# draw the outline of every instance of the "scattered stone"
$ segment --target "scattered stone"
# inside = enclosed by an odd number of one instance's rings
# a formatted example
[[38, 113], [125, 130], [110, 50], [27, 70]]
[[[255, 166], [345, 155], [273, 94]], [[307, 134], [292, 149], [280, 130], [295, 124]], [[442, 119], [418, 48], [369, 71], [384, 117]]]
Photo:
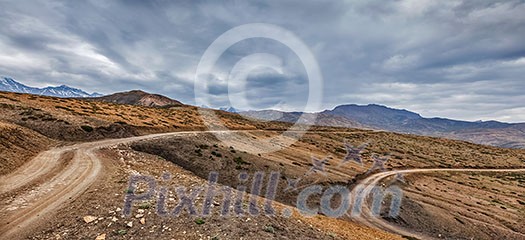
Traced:
[[140, 222], [143, 226], [146, 222], [145, 223], [145, 218], [141, 218], [140, 221]]
[[143, 217], [145, 215], [143, 214], [138, 214], [134, 217], [138, 219]]
[[115, 222], [119, 219], [117, 217], [113, 217], [111, 220], [111, 221]]
[[263, 230], [266, 232], [271, 233], [275, 233], [275, 230], [273, 226], [265, 226]]
[[102, 234], [98, 236], [97, 236], [95, 240], [105, 240], [106, 238], [106, 234], [104, 234], [106, 233]]
[[130, 228], [134, 227], [133, 226], [133, 222], [131, 221], [129, 222], [128, 222], [126, 226]]
[[87, 215], [89, 216], [84, 216], [83, 219], [86, 223], [90, 223], [98, 219], [96, 218], [98, 217], [91, 216]]

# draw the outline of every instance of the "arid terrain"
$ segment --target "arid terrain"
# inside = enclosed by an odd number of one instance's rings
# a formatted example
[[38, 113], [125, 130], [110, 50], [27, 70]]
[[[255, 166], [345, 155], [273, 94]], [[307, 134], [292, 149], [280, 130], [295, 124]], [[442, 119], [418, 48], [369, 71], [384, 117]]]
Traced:
[[[196, 107], [184, 105], [154, 107], [0, 92], [0, 167], [0, 238], [27, 239], [279, 239], [401, 239], [405, 238], [468, 239], [525, 239], [525, 227], [521, 218], [525, 213], [525, 150], [490, 147], [461, 141], [361, 129], [313, 127], [297, 141], [288, 136], [274, 138], [290, 127], [289, 123], [250, 121], [236, 114], [219, 111], [215, 112], [232, 132], [209, 132]], [[344, 216], [333, 218], [320, 214], [314, 217], [303, 216], [294, 208], [301, 189], [317, 184], [326, 188], [335, 185], [344, 186], [356, 195], [372, 185], [375, 180], [381, 187], [398, 186], [403, 192], [400, 214], [393, 218], [388, 216], [390, 197], [384, 199], [380, 218], [369, 217], [367, 207], [362, 208], [365, 215], [358, 217]], [[224, 196], [220, 194], [213, 199], [210, 215], [204, 217], [190, 216], [185, 208], [179, 216], [159, 216], [159, 200], [172, 212], [181, 199], [177, 186], [189, 191], [209, 187], [207, 180], [210, 172], [218, 172], [217, 188], [231, 190], [232, 196], [240, 195], [238, 184], [246, 186], [246, 193], [238, 206], [247, 211], [253, 193], [260, 209], [264, 207], [265, 190], [254, 194], [251, 184], [256, 173], [261, 172], [268, 178], [272, 172], [279, 172], [276, 196], [271, 202], [276, 214], [220, 216]], [[124, 214], [126, 196], [139, 195], [151, 190], [147, 184], [130, 185], [130, 178], [135, 175], [152, 176], [157, 184], [153, 198], [134, 201], [129, 215]], [[369, 144], [360, 154], [364, 164], [342, 161], [346, 155], [345, 143], [354, 146]], [[324, 172], [310, 171], [315, 164], [311, 158], [325, 159]], [[198, 210], [207, 202], [204, 191], [193, 199]], [[388, 156], [383, 169], [373, 167], [376, 156]], [[309, 207], [319, 206], [320, 194], [310, 196]], [[278, 151], [266, 153], [267, 149], [283, 145], [288, 142], [294, 143]], [[288, 180], [300, 179], [294, 189], [288, 189]], [[240, 183], [239, 176], [247, 172], [248, 180]], [[394, 170], [407, 171], [399, 175], [387, 175]], [[216, 134], [223, 134], [229, 141], [220, 140]], [[410, 172], [412, 169], [427, 169], [427, 172]], [[333, 206], [341, 203], [341, 199], [334, 198]], [[468, 169], [464, 171], [446, 171], [446, 169]], [[269, 180], [263, 180], [261, 185], [266, 186]], [[233, 204], [230, 210], [236, 213]]]

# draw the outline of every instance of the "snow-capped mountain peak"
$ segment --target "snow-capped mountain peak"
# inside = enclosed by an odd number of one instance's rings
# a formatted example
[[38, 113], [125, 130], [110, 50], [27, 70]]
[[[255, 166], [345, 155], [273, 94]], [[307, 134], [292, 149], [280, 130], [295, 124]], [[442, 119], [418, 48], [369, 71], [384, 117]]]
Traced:
[[14, 79], [6, 77], [1, 77], [0, 80], [0, 90], [3, 91], [15, 92], [24, 93], [29, 93], [34, 94], [35, 88], [32, 88], [20, 83], [16, 82]]
[[64, 85], [53, 87], [40, 88], [30, 87], [20, 83], [11, 78], [7, 77], [0, 77], [0, 91], [24, 93], [49, 96], [69, 98], [78, 97], [82, 98], [83, 97], [98, 97], [103, 95], [98, 93], [94, 93], [90, 94], [80, 89], [74, 88]]
[[218, 109], [221, 110], [226, 111], [228, 112], [235, 113], [242, 112], [237, 109], [231, 106], [228, 107], [222, 107]]

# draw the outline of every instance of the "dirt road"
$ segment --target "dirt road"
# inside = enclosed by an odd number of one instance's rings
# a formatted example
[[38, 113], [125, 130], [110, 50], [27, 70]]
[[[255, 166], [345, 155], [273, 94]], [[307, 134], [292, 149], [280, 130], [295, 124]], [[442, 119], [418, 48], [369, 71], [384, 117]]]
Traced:
[[[73, 199], [81, 194], [95, 181], [102, 171], [102, 163], [95, 153], [97, 149], [140, 140], [172, 136], [185, 136], [208, 132], [209, 131], [193, 132], [180, 132], [156, 134], [122, 139], [114, 139], [78, 144], [52, 149], [42, 153], [12, 173], [0, 177], [0, 199], [2, 203], [0, 210], [0, 239], [7, 239], [17, 235], [42, 217], [57, 209], [63, 204]], [[59, 167], [63, 155], [70, 152], [74, 154], [64, 167]]]
[[[45, 151], [12, 173], [0, 177], [0, 239], [8, 239], [18, 236], [31, 227], [44, 216], [48, 215], [68, 202], [73, 200], [87, 190], [103, 172], [103, 163], [94, 152], [98, 149], [141, 140], [177, 136], [190, 136], [213, 131], [192, 131], [190, 132], [180, 132], [156, 134], [120, 139], [112, 139], [66, 146]], [[374, 186], [384, 178], [399, 173], [436, 172], [440, 171], [491, 172], [525, 171], [525, 169], [487, 169], [483, 170], [475, 169], [413, 169], [411, 170], [399, 170], [375, 174], [362, 181], [352, 192], [352, 196], [364, 198], [369, 195]], [[378, 218], [372, 216], [370, 210], [364, 207], [362, 215], [358, 220], [367, 225], [408, 236], [416, 236], [412, 233], [396, 227]], [[66, 154], [72, 155], [68, 160], [63, 159]]]
[[[418, 169], [396, 170], [374, 174], [361, 181], [351, 192], [351, 195], [356, 203], [356, 199], [362, 199], [365, 201], [370, 195], [375, 186], [382, 180], [388, 177], [398, 174], [423, 173], [442, 172], [525, 172], [525, 169], [453, 169], [436, 168], [432, 169]], [[393, 225], [379, 217], [373, 215], [369, 204], [361, 204], [361, 214], [353, 218], [364, 224], [371, 227], [374, 227], [405, 236], [414, 237], [420, 239], [428, 239], [431, 237], [421, 235]], [[525, 238], [525, 234], [517, 232], [512, 232], [516, 237]]]
[[[188, 136], [206, 133], [222, 133], [244, 132], [249, 130], [231, 130], [227, 131], [195, 131], [164, 133], [118, 139], [112, 139], [78, 144], [51, 149], [41, 153], [33, 159], [11, 173], [0, 177], [0, 239], [7, 239], [12, 236], [16, 236], [24, 231], [43, 216], [47, 215], [69, 201], [73, 200], [84, 192], [97, 178], [103, 170], [102, 161], [96, 156], [95, 151], [101, 148], [142, 140], [178, 136]], [[72, 158], [64, 163], [64, 154], [73, 154]]]

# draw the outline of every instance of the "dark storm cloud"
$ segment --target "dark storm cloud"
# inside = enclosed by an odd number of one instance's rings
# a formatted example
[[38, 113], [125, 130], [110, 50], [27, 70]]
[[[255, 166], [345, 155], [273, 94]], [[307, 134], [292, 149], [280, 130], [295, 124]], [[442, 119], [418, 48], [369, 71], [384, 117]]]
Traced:
[[[378, 103], [420, 112], [426, 116], [439, 116], [471, 120], [492, 119], [511, 121], [525, 121], [525, 83], [522, 78], [525, 74], [525, 1], [477, 1], [473, 0], [451, 1], [412, 0], [386, 1], [251, 1], [94, 1], [0, 1], [0, 74], [10, 76], [30, 85], [66, 84], [87, 90], [108, 93], [138, 88], [167, 95], [188, 103], [194, 103], [193, 80], [197, 65], [206, 48], [220, 35], [233, 27], [248, 23], [268, 23], [280, 26], [293, 32], [308, 45], [320, 64], [324, 79], [322, 108], [328, 108], [345, 103]], [[251, 39], [234, 44], [216, 64], [215, 81], [208, 86], [217, 105], [229, 105], [228, 91], [243, 91], [254, 108], [274, 107], [287, 110], [302, 110], [308, 93], [308, 82], [303, 65], [297, 55], [281, 43], [266, 39]], [[282, 59], [278, 71], [260, 68], [249, 76], [246, 82], [247, 89], [228, 88], [228, 76], [232, 67], [245, 56], [267, 52]], [[264, 59], [254, 59], [253, 65], [264, 67]]]

